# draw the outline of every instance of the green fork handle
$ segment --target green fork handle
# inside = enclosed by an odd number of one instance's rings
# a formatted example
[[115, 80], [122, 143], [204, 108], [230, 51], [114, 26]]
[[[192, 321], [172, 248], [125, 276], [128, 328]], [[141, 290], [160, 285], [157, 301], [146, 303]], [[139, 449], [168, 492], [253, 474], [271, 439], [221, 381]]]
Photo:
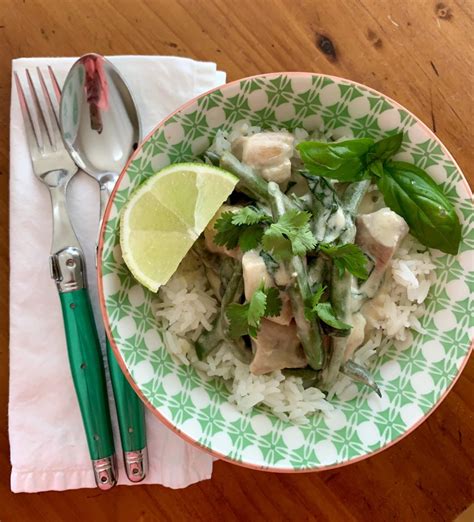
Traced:
[[124, 460], [125, 469], [128, 477], [132, 482], [138, 482], [144, 479], [147, 472], [147, 461], [146, 436], [144, 410], [143, 404], [124, 375], [117, 361], [114, 353], [110, 345], [108, 338], [106, 336], [106, 347], [110, 374], [114, 395]]
[[72, 291], [59, 293], [64, 321], [70, 367], [84, 425], [88, 445], [97, 484], [103, 489], [108, 489], [116, 484], [116, 477], [113, 435], [110, 417], [103, 359], [89, 296], [86, 287]]

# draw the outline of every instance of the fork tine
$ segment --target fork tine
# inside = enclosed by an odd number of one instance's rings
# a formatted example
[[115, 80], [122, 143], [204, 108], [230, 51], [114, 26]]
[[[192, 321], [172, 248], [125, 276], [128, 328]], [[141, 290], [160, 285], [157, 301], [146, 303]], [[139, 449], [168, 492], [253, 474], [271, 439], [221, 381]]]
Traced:
[[51, 66], [49, 64], [48, 66], [48, 70], [56, 97], [59, 104], [61, 97], [61, 89], [59, 85], [59, 83], [53, 70]]
[[54, 140], [53, 144], [56, 148], [62, 141], [60, 130], [59, 132], [58, 102], [54, 96], [54, 102], [51, 97], [43, 76], [38, 66], [37, 68], [37, 72], [44, 97], [46, 101], [46, 108], [51, 126], [51, 135]]
[[43, 75], [39, 67], [37, 67], [37, 73], [43, 93], [45, 98], [47, 102], [48, 107], [53, 113], [57, 120], [57, 111], [58, 105], [57, 101], [56, 96], [52, 97], [51, 96]]
[[26, 97], [19, 78], [18, 74], [14, 71], [15, 82], [19, 99], [20, 105], [25, 127], [28, 142], [31, 153], [38, 152], [41, 147], [37, 134], [34, 127], [32, 116], [30, 109], [27, 102]]
[[50, 145], [54, 144], [53, 143], [52, 137], [47, 123], [45, 117], [41, 104], [30, 73], [28, 69], [26, 69], [26, 74], [31, 94], [32, 99], [34, 103], [38, 117], [38, 121], [40, 128], [40, 133], [43, 140], [43, 146], [45, 145], [43, 136], [46, 132]]

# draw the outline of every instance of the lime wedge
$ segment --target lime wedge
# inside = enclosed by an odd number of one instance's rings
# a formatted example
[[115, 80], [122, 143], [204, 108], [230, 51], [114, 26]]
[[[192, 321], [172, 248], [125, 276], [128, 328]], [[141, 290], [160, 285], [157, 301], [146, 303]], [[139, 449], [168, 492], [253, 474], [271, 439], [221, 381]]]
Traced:
[[123, 257], [128, 267], [136, 279], [147, 288], [155, 292], [170, 279], [181, 261], [223, 203], [232, 192], [238, 180], [235, 176], [222, 169], [200, 163], [178, 163], [165, 168], [151, 177], [133, 193], [122, 211], [120, 227], [120, 240]]

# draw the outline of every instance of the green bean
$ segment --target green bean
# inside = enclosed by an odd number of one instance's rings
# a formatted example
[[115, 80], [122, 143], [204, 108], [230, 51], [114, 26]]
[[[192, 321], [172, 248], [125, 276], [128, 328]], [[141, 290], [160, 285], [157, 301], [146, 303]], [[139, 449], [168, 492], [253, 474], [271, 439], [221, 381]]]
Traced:
[[195, 348], [197, 356], [199, 360], [203, 360], [215, 350], [224, 339], [223, 326], [219, 315], [213, 323], [211, 331], [204, 331], [195, 342]]
[[248, 348], [246, 348], [243, 338], [241, 338], [236, 340], [232, 340], [233, 355], [239, 360], [243, 363], [248, 365], [252, 362], [253, 356], [252, 351]]
[[[331, 272], [331, 283], [330, 298], [337, 317], [344, 322], [350, 324], [351, 318], [351, 307], [353, 276], [347, 270], [341, 278], [337, 267], [333, 266]], [[342, 244], [354, 242], [356, 233], [356, 228], [353, 217], [357, 214], [358, 208], [370, 184], [370, 180], [363, 180], [363, 181], [352, 183], [346, 190], [343, 197], [342, 202], [350, 220], [350, 225], [340, 237], [340, 241]], [[323, 382], [324, 389], [329, 390], [335, 383], [343, 362], [347, 344], [347, 337], [333, 337], [331, 354], [328, 367], [324, 373]]]
[[318, 284], [323, 284], [327, 277], [328, 266], [328, 262], [327, 257], [320, 255], [315, 259], [313, 258], [308, 264], [308, 270], [307, 268], [308, 276], [308, 280], [311, 288]]
[[244, 286], [242, 272], [242, 264], [238, 263], [235, 268], [234, 273], [230, 279], [223, 296], [221, 305], [220, 316], [222, 320], [227, 320], [225, 315], [227, 306], [230, 304], [239, 300], [244, 290]]
[[[346, 323], [350, 323], [351, 317], [351, 289], [353, 276], [347, 271], [340, 277], [338, 268], [333, 264], [331, 272], [330, 299], [337, 318]], [[332, 337], [332, 348], [328, 366], [324, 373], [322, 384], [323, 389], [329, 391], [335, 383], [343, 361], [347, 342], [347, 337]]]
[[[298, 335], [309, 364], [315, 370], [321, 369], [324, 363], [324, 354], [320, 330], [315, 320], [311, 322], [306, 319], [305, 312], [305, 303], [309, 301], [311, 295], [311, 291], [306, 270], [301, 258], [297, 256], [293, 256], [284, 266], [295, 278], [295, 284], [290, 287], [289, 292]], [[285, 198], [277, 184], [271, 181], [268, 185], [268, 191], [270, 198], [270, 205], [273, 217], [276, 221], [287, 211]]]
[[343, 228], [339, 229], [336, 227], [329, 227], [328, 224], [331, 218], [338, 210], [342, 208], [341, 202], [333, 187], [329, 181], [321, 177], [317, 177], [300, 170], [300, 174], [307, 179], [308, 185], [313, 197], [312, 213], [314, 217], [311, 224], [313, 233], [318, 242], [332, 242], [336, 240], [342, 232]]
[[227, 319], [225, 315], [226, 309], [229, 304], [233, 302], [237, 302], [240, 298], [243, 292], [242, 264], [238, 263], [222, 297], [220, 312], [218, 316], [213, 322], [211, 330], [202, 333], [195, 343], [196, 354], [201, 361], [218, 347], [221, 342], [227, 337]]
[[228, 285], [232, 278], [236, 273], [236, 269], [238, 272], [238, 266], [241, 265], [240, 261], [229, 257], [225, 257], [220, 264], [219, 275], [221, 282], [221, 296], [222, 298]]
[[230, 152], [226, 151], [222, 155], [220, 159], [220, 167], [230, 172], [236, 176], [247, 191], [251, 193], [254, 198], [264, 203], [268, 203], [269, 197], [267, 187], [267, 182], [262, 178], [254, 173], [253, 169], [243, 164]]
[[381, 392], [372, 375], [367, 368], [363, 366], [358, 364], [351, 360], [349, 360], [341, 367], [341, 372], [353, 380], [361, 383], [373, 389], [378, 396], [382, 397]]
[[351, 183], [345, 191], [342, 199], [342, 203], [346, 212], [346, 221], [348, 222], [348, 226], [340, 238], [342, 244], [350, 243], [354, 242], [356, 234], [355, 217], [361, 202], [370, 185], [370, 180], [362, 180], [362, 181]]
[[[204, 246], [204, 242], [201, 237], [194, 244], [191, 251], [198, 259], [204, 267], [209, 284], [219, 302], [221, 301], [223, 292], [222, 288], [227, 285], [223, 283], [222, 276], [222, 266], [230, 261], [232, 265], [231, 271], [233, 272], [234, 268], [234, 264], [239, 262], [237, 260], [230, 258], [225, 258], [223, 262], [216, 254], [210, 253]], [[232, 273], [227, 277], [229, 280], [232, 274]]]
[[[268, 189], [268, 182], [254, 172], [252, 168], [242, 163], [231, 153], [227, 151], [222, 154], [220, 161], [220, 167], [230, 172], [239, 178], [240, 182], [237, 188], [241, 191], [259, 201], [266, 206], [270, 204], [270, 199]], [[301, 210], [300, 205], [295, 202], [294, 199], [289, 197], [282, 193], [281, 195], [286, 210], [292, 209]]]
[[220, 158], [220, 157], [216, 152], [209, 150], [208, 150], [203, 154], [204, 158], [208, 160], [211, 164], [215, 166], [219, 166]]
[[356, 215], [359, 207], [371, 183], [371, 180], [362, 180], [362, 181], [351, 183], [346, 189], [342, 198], [342, 204], [348, 213], [349, 212], [352, 216]]

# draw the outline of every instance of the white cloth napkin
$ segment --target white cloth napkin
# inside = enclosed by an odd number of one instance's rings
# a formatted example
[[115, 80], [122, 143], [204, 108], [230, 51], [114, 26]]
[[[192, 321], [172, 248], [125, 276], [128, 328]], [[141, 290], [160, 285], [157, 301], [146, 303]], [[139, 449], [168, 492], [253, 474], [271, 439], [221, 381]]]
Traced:
[[[81, 419], [68, 364], [60, 305], [55, 286], [49, 275], [48, 259], [51, 237], [51, 211], [48, 191], [33, 175], [17, 95], [13, 87], [11, 102], [10, 156], [10, 351], [9, 430], [12, 469], [11, 488], [13, 492], [34, 492], [48, 490], [62, 490], [95, 486]], [[145, 135], [165, 116], [193, 97], [225, 82], [225, 73], [217, 71], [215, 63], [197, 62], [186, 58], [142, 56], [119, 56], [110, 58], [121, 72], [132, 90], [137, 103]], [[147, 430], [150, 468], [145, 483], [158, 483], [174, 488], [180, 488], [210, 477], [212, 472], [212, 457], [186, 443], [163, 425], [147, 410]], [[100, 323], [94, 267], [94, 246], [98, 221], [99, 196], [96, 182], [81, 172], [73, 178], [68, 195], [73, 222], [78, 236], [85, 250], [89, 272], [89, 282], [96, 320]], [[12, 69], [23, 77], [23, 69], [51, 65], [62, 83], [75, 58], [28, 58], [13, 60]], [[111, 403], [119, 471], [119, 484], [128, 484], [121, 460], [121, 450], [114, 407]]]

